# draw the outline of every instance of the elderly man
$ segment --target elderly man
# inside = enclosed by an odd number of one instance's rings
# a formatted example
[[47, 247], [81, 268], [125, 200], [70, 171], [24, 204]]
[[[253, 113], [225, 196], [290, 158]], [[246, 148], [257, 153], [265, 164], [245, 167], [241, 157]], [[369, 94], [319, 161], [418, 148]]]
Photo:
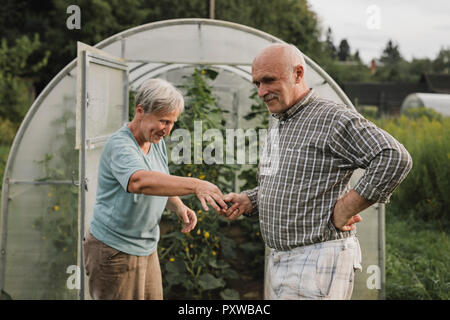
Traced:
[[[267, 246], [271, 248], [267, 269], [269, 281], [266, 285], [266, 299], [350, 299], [353, 288], [354, 268], [360, 268], [360, 248], [356, 237], [355, 224], [362, 220], [358, 213], [376, 202], [386, 203], [393, 191], [406, 176], [412, 166], [412, 160], [405, 148], [391, 136], [346, 106], [322, 99], [305, 82], [306, 67], [302, 54], [295, 46], [284, 44], [274, 44], [262, 50], [255, 58], [252, 65], [252, 79], [258, 90], [258, 94], [266, 104], [273, 117], [258, 170], [258, 185], [255, 189], [226, 195], [224, 199], [234, 203], [224, 214], [231, 220], [242, 214], [249, 215], [259, 213], [261, 233]], [[349, 190], [349, 179], [356, 168], [365, 168], [365, 173], [353, 189]]]
[[169, 134], [175, 122], [184, 108], [183, 96], [170, 83], [159, 79], [150, 79], [141, 86], [136, 96], [136, 112], [133, 120], [121, 128], [109, 138], [102, 152], [99, 167], [97, 197], [89, 232], [85, 235], [84, 246], [86, 273], [89, 277], [89, 290], [93, 299], [162, 299], [162, 289], [161, 272], [156, 249], [159, 238], [159, 224], [162, 211], [166, 208], [176, 213], [185, 224], [182, 231], [189, 232], [195, 227], [197, 220], [194, 211], [185, 206], [178, 196], [189, 194], [196, 194], [206, 211], [210, 204], [218, 213], [221, 209], [217, 203], [226, 208], [222, 194], [216, 186], [208, 182], [192, 178], [173, 176], [169, 174], [166, 150], [163, 137]]

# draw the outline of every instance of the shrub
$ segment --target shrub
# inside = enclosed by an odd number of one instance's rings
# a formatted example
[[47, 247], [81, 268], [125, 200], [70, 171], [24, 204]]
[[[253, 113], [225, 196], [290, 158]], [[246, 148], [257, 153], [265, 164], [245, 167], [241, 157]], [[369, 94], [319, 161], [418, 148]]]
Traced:
[[450, 163], [450, 118], [444, 118], [427, 110], [412, 111], [413, 117], [403, 115], [397, 118], [377, 120], [377, 124], [391, 134], [404, 145], [409, 152], [413, 160], [413, 167], [409, 174], [392, 196], [392, 202], [388, 206], [388, 210], [399, 216], [408, 216], [421, 219], [425, 221], [438, 221], [442, 228], [448, 228], [450, 224], [450, 218], [447, 211], [450, 206]]
[[419, 119], [423, 117], [424, 117], [431, 121], [434, 120], [442, 122], [443, 118], [442, 114], [439, 113], [432, 109], [423, 107], [419, 107], [421, 108], [411, 108], [406, 110], [405, 113], [406, 116], [411, 119]]

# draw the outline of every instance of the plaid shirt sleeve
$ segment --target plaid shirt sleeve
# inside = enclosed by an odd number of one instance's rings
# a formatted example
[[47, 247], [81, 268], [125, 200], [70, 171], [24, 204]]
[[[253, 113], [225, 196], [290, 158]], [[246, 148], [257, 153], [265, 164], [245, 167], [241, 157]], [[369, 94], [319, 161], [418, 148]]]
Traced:
[[250, 190], [246, 190], [242, 192], [243, 194], [247, 195], [250, 200], [253, 207], [253, 208], [250, 212], [243, 214], [246, 216], [252, 216], [258, 214], [258, 205], [257, 201], [258, 191], [258, 187], [254, 187], [256, 188]]
[[406, 149], [395, 139], [389, 134], [355, 112], [349, 111], [342, 114], [339, 120], [334, 123], [329, 142], [329, 147], [331, 151], [339, 160], [339, 166], [343, 168], [360, 168], [365, 169], [365, 173], [353, 189], [363, 197], [369, 200], [382, 203], [387, 203], [392, 193], [395, 189], [404, 179], [412, 167], [412, 160]]

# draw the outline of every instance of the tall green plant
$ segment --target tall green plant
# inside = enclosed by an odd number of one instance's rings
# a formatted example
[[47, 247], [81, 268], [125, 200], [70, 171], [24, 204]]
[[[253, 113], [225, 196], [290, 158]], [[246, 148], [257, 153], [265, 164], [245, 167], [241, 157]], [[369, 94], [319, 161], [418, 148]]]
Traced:
[[[226, 281], [230, 279], [236, 279], [238, 275], [225, 260], [234, 257], [235, 242], [222, 232], [222, 226], [230, 224], [226, 220], [219, 216], [213, 211], [205, 212], [195, 195], [183, 197], [183, 202], [197, 213], [198, 221], [196, 229], [187, 234], [180, 233], [181, 227], [173, 214], [163, 216], [163, 223], [173, 226], [168, 233], [161, 236], [159, 252], [162, 268], [165, 297], [171, 299], [240, 298], [236, 290], [226, 289]], [[203, 134], [207, 129], [215, 129], [224, 130], [222, 117], [223, 111], [219, 107], [213, 94], [210, 82], [218, 75], [214, 70], [197, 68], [192, 75], [186, 78], [186, 107], [174, 130], [180, 128], [188, 130], [191, 135], [191, 149], [194, 149], [194, 121], [201, 121]], [[215, 184], [225, 193], [232, 191], [233, 167], [225, 164], [208, 165], [203, 160], [201, 164], [194, 164], [193, 158], [190, 163], [170, 164], [170, 172], [174, 175], [205, 179]]]

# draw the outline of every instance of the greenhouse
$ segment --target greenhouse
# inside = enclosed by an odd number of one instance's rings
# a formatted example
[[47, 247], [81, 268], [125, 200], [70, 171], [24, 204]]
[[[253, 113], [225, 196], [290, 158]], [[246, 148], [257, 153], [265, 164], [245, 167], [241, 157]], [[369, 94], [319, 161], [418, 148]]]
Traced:
[[404, 112], [410, 109], [417, 108], [428, 108], [440, 113], [445, 116], [450, 116], [450, 94], [426, 93], [414, 93], [407, 96], [402, 103], [401, 108], [401, 112]]
[[[164, 78], [182, 89], [185, 78], [199, 66], [206, 67], [217, 72], [217, 76], [211, 83], [221, 108], [228, 111], [225, 120], [227, 128], [251, 128], [256, 124], [243, 118], [252, 104], [251, 63], [256, 54], [269, 44], [283, 41], [271, 35], [249, 27], [224, 21], [201, 19], [177, 19], [146, 24], [119, 33], [91, 47], [79, 43], [77, 57], [56, 75], [35, 100], [22, 123], [12, 145], [4, 175], [0, 227], [1, 232], [0, 283], [2, 295], [17, 299], [90, 299], [83, 265], [81, 241], [89, 223], [95, 198], [98, 160], [105, 140], [128, 120], [130, 92], [135, 92], [141, 83], [150, 78]], [[358, 233], [363, 253], [363, 272], [357, 272], [353, 299], [373, 299], [384, 298], [384, 206], [377, 204], [365, 210], [362, 214], [364, 221], [358, 225]], [[311, 58], [305, 57], [307, 65], [306, 82], [322, 97], [346, 104], [350, 108], [355, 108], [340, 88]], [[363, 171], [357, 170], [350, 183], [355, 183]], [[239, 191], [240, 186], [237, 180], [234, 188]]]

